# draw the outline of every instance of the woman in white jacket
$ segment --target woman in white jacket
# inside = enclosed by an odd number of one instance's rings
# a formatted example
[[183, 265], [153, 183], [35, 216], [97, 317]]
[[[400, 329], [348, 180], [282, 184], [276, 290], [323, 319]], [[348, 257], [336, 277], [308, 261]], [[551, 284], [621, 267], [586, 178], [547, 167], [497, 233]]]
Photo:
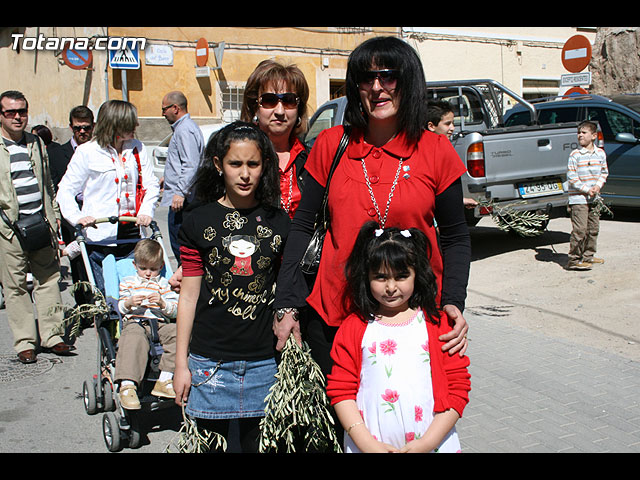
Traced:
[[[104, 103], [99, 110], [92, 140], [78, 146], [59, 185], [57, 200], [62, 214], [71, 224], [86, 227], [86, 235], [89, 258], [97, 287], [103, 290], [101, 261], [111, 252], [117, 259], [129, 256], [135, 246], [135, 239], [140, 237], [140, 226], [148, 226], [152, 219], [160, 190], [159, 185], [145, 147], [140, 141], [134, 138], [138, 120], [136, 107], [127, 101], [111, 100]], [[137, 216], [137, 223], [96, 223], [96, 219], [111, 216]], [[139, 206], [135, 203], [139, 171], [142, 177], [142, 187], [146, 192]], [[116, 240], [133, 240], [129, 243], [115, 244]], [[75, 198], [82, 198], [81, 208]]]

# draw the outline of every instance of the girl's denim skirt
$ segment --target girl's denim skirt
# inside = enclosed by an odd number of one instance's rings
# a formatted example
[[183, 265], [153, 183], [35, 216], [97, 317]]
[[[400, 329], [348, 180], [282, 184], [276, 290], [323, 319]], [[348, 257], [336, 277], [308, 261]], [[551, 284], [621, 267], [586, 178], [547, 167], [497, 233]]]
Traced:
[[189, 368], [192, 376], [191, 385], [185, 412], [190, 417], [209, 419], [222, 419], [260, 417], [265, 415], [266, 399], [271, 387], [275, 382], [275, 376], [277, 372], [277, 366], [274, 358], [256, 361], [217, 361], [193, 354], [189, 354]]

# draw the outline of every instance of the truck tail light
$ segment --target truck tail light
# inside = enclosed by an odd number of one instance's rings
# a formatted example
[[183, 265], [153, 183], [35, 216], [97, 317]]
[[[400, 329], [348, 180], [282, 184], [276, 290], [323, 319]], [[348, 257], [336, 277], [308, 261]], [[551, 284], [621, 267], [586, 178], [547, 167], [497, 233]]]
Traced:
[[597, 133], [597, 139], [596, 143], [599, 148], [604, 148], [604, 139], [603, 134], [601, 130], [598, 130]]
[[485, 167], [484, 148], [482, 142], [478, 142], [470, 145], [467, 151], [467, 168], [468, 172], [471, 177], [485, 177]]

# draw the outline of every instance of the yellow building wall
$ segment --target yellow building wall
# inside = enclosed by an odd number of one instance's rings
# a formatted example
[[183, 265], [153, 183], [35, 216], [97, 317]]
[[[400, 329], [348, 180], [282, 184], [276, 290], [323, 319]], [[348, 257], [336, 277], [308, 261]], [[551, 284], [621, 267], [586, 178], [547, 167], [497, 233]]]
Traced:
[[[173, 66], [145, 65], [145, 54], [141, 53], [141, 70], [127, 70], [126, 77], [128, 100], [137, 105], [140, 117], [159, 117], [162, 97], [169, 91], [180, 90], [188, 97], [190, 116], [197, 118], [221, 118], [220, 81], [242, 86], [260, 61], [269, 58], [295, 63], [304, 73], [310, 88], [310, 107], [311, 111], [328, 99], [328, 83], [330, 78], [344, 76], [348, 55], [358, 44], [374, 35], [398, 34], [398, 27], [377, 27], [372, 31], [360, 33], [358, 28], [349, 32], [331, 27], [315, 27], [311, 28], [295, 27], [271, 28], [241, 27], [109, 27], [109, 36], [132, 37], [146, 37], [148, 44], [173, 45]], [[225, 48], [223, 53], [221, 69], [210, 71], [210, 78], [196, 78], [196, 42], [201, 36], [211, 44], [225, 42]], [[109, 81], [109, 98], [122, 98], [122, 71], [110, 70]], [[210, 47], [208, 65], [213, 68], [217, 67], [214, 51]]]
[[[522, 93], [527, 79], [558, 79], [565, 72], [561, 64], [561, 48], [565, 40], [577, 33], [585, 35], [593, 42], [595, 31], [589, 27], [528, 27], [525, 31], [517, 27], [415, 27], [392, 27], [315, 27], [0, 27], [0, 90], [16, 89], [24, 92], [30, 104], [29, 125], [44, 124], [50, 127], [58, 139], [64, 141], [69, 138], [68, 113], [73, 106], [85, 104], [96, 113], [104, 100], [123, 97], [122, 71], [109, 68], [107, 52], [94, 51], [91, 69], [73, 70], [62, 62], [60, 51], [30, 51], [12, 49], [10, 33], [19, 32], [28, 38], [41, 34], [47, 37], [144, 37], [148, 44], [173, 46], [173, 64], [169, 66], [148, 65], [143, 50], [140, 70], [126, 70], [128, 99], [138, 107], [141, 123], [140, 134], [154, 141], [162, 139], [171, 129], [161, 115], [161, 99], [168, 91], [180, 89], [188, 96], [190, 114], [200, 123], [213, 123], [222, 117], [221, 85], [227, 83], [241, 87], [259, 62], [267, 57], [297, 63], [309, 82], [311, 112], [330, 98], [330, 83], [344, 80], [348, 55], [361, 42], [375, 35], [401, 35], [420, 53], [428, 80], [451, 80], [467, 78], [491, 78], [499, 81], [517, 93]], [[225, 43], [221, 69], [211, 70], [209, 78], [196, 78], [195, 42], [202, 36], [212, 44]], [[210, 48], [208, 66], [217, 67], [214, 51]], [[151, 123], [158, 132], [148, 130]]]
[[24, 94], [29, 104], [29, 125], [44, 124], [52, 130], [57, 139], [66, 141], [66, 137], [70, 136], [68, 117], [70, 109], [78, 105], [86, 105], [95, 112], [104, 101], [106, 93], [105, 66], [107, 59], [106, 52], [93, 52], [93, 62], [91, 68], [82, 70], [72, 69], [63, 63], [61, 51], [45, 50], [26, 50], [22, 48], [13, 48], [15, 38], [12, 34], [24, 35], [20, 38], [36, 38], [40, 35], [46, 38], [87, 37], [104, 34], [104, 27], [0, 27], [0, 91], [17, 90]]

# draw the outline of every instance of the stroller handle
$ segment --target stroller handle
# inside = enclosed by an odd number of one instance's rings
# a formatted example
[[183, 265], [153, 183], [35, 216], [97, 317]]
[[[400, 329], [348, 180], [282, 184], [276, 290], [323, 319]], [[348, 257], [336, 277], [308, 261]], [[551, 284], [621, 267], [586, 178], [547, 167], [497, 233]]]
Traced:
[[[95, 279], [90, 264], [86, 246], [86, 240], [84, 232], [85, 227], [79, 224], [75, 226], [75, 237], [79, 244], [83, 261], [90, 284], [95, 285]], [[162, 233], [156, 221], [152, 220], [149, 225], [152, 231], [151, 237], [162, 245], [163, 254], [165, 265], [170, 265], [166, 250], [162, 242]], [[137, 217], [133, 216], [111, 216], [96, 219], [94, 224], [104, 223], [108, 222], [114, 224], [121, 222], [129, 222], [133, 223], [137, 221]], [[123, 242], [127, 242], [129, 240], [122, 240]]]
[[[114, 224], [121, 222], [127, 222], [134, 223], [137, 221], [137, 217], [133, 216], [110, 216], [108, 217], [103, 217], [95, 219], [95, 224], [104, 223], [108, 222]], [[86, 240], [83, 231], [85, 227], [83, 225], [77, 224], [75, 227], [75, 236], [77, 240], [81, 242]], [[152, 231], [152, 237], [156, 239], [161, 236], [161, 232], [155, 220], [152, 220], [149, 225]]]

